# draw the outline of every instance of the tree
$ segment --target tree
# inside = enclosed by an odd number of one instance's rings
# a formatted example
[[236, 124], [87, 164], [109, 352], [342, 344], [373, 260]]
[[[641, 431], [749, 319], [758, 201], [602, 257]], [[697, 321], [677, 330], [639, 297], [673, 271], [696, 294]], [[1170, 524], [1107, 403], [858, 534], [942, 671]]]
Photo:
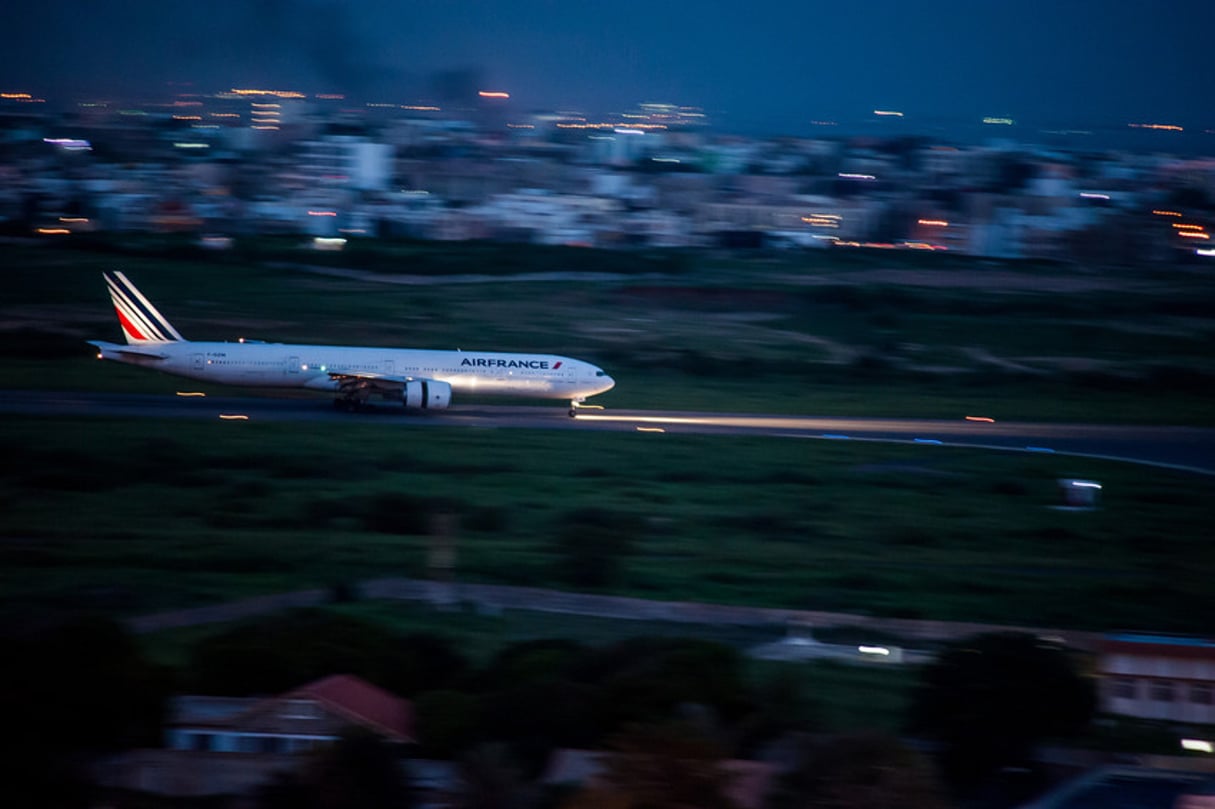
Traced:
[[192, 688], [203, 693], [236, 695], [281, 692], [335, 673], [355, 674], [399, 695], [406, 696], [455, 683], [464, 675], [468, 662], [441, 637], [420, 633], [402, 636], [377, 623], [318, 609], [301, 609], [244, 622], [198, 643], [192, 650], [190, 666]]
[[0, 777], [10, 804], [69, 806], [88, 803], [84, 765], [92, 755], [159, 743], [170, 680], [168, 673], [144, 660], [134, 639], [117, 623], [104, 617], [74, 618], [35, 630], [3, 628], [0, 637], [6, 656], [0, 671], [0, 713], [13, 743], [0, 761]]
[[1047, 738], [1075, 735], [1086, 726], [1095, 709], [1095, 694], [1092, 682], [1081, 677], [1063, 649], [1025, 633], [991, 633], [978, 635], [949, 646], [924, 670], [913, 700], [909, 718], [911, 730], [937, 740], [941, 745], [940, 758], [944, 774], [955, 787], [965, 788], [980, 783], [1001, 767], [1026, 766], [1036, 744]]
[[891, 806], [906, 806], [921, 809], [939, 809], [948, 805], [930, 761], [895, 738], [877, 734], [859, 734], [805, 740], [799, 747], [795, 765], [780, 782], [771, 801], [772, 809], [800, 809], [814, 807], [825, 809], [880, 809]]
[[298, 770], [278, 776], [258, 792], [258, 804], [261, 809], [382, 809], [409, 809], [414, 803], [401, 766], [401, 758], [395, 748], [379, 737], [366, 731], [354, 731], [344, 735], [332, 745], [315, 751], [308, 762]]
[[469, 751], [460, 761], [461, 788], [453, 804], [458, 809], [515, 809], [529, 805], [531, 801], [531, 790], [526, 786], [519, 768], [511, 758], [505, 746], [498, 744], [486, 744]]
[[732, 805], [727, 794], [730, 776], [723, 766], [726, 751], [700, 733], [694, 725], [679, 720], [657, 724], [630, 726], [611, 740], [612, 753], [605, 757], [604, 791], [624, 799], [619, 805], [637, 809], [731, 809]]

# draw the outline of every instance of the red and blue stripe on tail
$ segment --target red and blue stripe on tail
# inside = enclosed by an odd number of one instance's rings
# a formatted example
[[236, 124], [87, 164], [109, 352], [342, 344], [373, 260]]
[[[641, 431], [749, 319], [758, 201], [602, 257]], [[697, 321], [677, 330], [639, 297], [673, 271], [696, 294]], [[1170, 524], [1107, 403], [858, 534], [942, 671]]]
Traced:
[[164, 317], [121, 272], [116, 271], [112, 273], [103, 273], [124, 334], [128, 344], [136, 344], [179, 341], [185, 340]]

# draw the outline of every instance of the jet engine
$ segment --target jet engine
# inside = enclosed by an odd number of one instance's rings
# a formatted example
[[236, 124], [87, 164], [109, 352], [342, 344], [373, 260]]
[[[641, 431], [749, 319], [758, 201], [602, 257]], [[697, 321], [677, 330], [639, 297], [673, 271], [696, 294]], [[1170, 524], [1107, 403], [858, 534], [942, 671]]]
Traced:
[[418, 380], [408, 380], [404, 383], [402, 394], [403, 404], [406, 409], [445, 409], [450, 406], [451, 396], [451, 387], [450, 383], [434, 380], [422, 379]]

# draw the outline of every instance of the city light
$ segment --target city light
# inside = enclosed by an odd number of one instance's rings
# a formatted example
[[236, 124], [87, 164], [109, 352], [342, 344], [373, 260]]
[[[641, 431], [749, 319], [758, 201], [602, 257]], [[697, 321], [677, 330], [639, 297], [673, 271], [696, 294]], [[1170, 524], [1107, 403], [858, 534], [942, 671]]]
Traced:
[[73, 138], [44, 138], [42, 142], [56, 146], [66, 151], [91, 151], [92, 147], [88, 140]]
[[[581, 129], [598, 130], [609, 129], [618, 131], [622, 128], [620, 124], [614, 123], [563, 123], [559, 122], [554, 125], [560, 129], [572, 129], [576, 130]], [[668, 130], [670, 126], [663, 124], [654, 124], [630, 123], [626, 125], [628, 131], [641, 133], [643, 131], [664, 130]]]
[[1180, 132], [1184, 131], [1183, 127], [1175, 125], [1161, 124], [1154, 124], [1132, 123], [1127, 126], [1133, 128], [1154, 130], [1175, 131]]
[[873, 110], [873, 114], [877, 116], [892, 117], [904, 117], [904, 113], [899, 111], [887, 110], [878, 110]]
[[1110, 200], [1110, 196], [1108, 194], [1093, 192], [1080, 192], [1079, 195], [1082, 198], [1089, 199]]
[[983, 124], [994, 125], [1004, 125], [1011, 126], [1015, 124], [1014, 119], [1008, 118], [986, 117], [982, 119]]
[[307, 97], [303, 93], [292, 91], [287, 91], [260, 89], [244, 89], [232, 88], [229, 92], [238, 96], [269, 96], [284, 99], [304, 99]]
[[816, 213], [801, 217], [801, 221], [812, 226], [839, 229], [839, 224], [842, 219], [841, 215], [831, 214], [820, 214]]
[[45, 99], [40, 98], [36, 98], [27, 93], [0, 93], [0, 100], [8, 100], [15, 101], [19, 103], [45, 103]]
[[509, 99], [510, 97], [509, 93], [498, 91], [479, 91], [478, 95], [483, 98], [500, 99]]
[[1168, 210], [1161, 210], [1157, 209], [1152, 211], [1153, 215], [1162, 216], [1179, 217], [1183, 215], [1180, 212]]
[[918, 219], [918, 224], [926, 226], [941, 227], [948, 227], [950, 222], [943, 220]]
[[866, 181], [872, 181], [876, 179], [874, 175], [855, 173], [845, 173], [841, 172], [837, 176], [844, 179], [854, 179]]

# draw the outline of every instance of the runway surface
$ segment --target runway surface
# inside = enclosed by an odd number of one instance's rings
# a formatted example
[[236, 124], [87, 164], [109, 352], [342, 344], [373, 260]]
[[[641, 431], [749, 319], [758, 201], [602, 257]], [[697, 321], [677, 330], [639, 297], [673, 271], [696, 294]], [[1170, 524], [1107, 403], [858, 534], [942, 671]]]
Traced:
[[223, 419], [230, 421], [325, 422], [364, 422], [408, 428], [443, 426], [457, 427], [601, 430], [678, 434], [772, 435], [793, 438], [845, 441], [880, 441], [912, 444], [979, 447], [1007, 451], [1101, 457], [1215, 475], [1215, 429], [1185, 427], [1004, 422], [994, 422], [979, 416], [949, 420], [858, 418], [584, 409], [575, 420], [567, 417], [564, 406], [525, 406], [457, 405], [441, 412], [412, 414], [386, 403], [363, 413], [336, 412], [328, 399], [131, 394], [66, 391], [1, 391], [0, 413], [49, 416]]

